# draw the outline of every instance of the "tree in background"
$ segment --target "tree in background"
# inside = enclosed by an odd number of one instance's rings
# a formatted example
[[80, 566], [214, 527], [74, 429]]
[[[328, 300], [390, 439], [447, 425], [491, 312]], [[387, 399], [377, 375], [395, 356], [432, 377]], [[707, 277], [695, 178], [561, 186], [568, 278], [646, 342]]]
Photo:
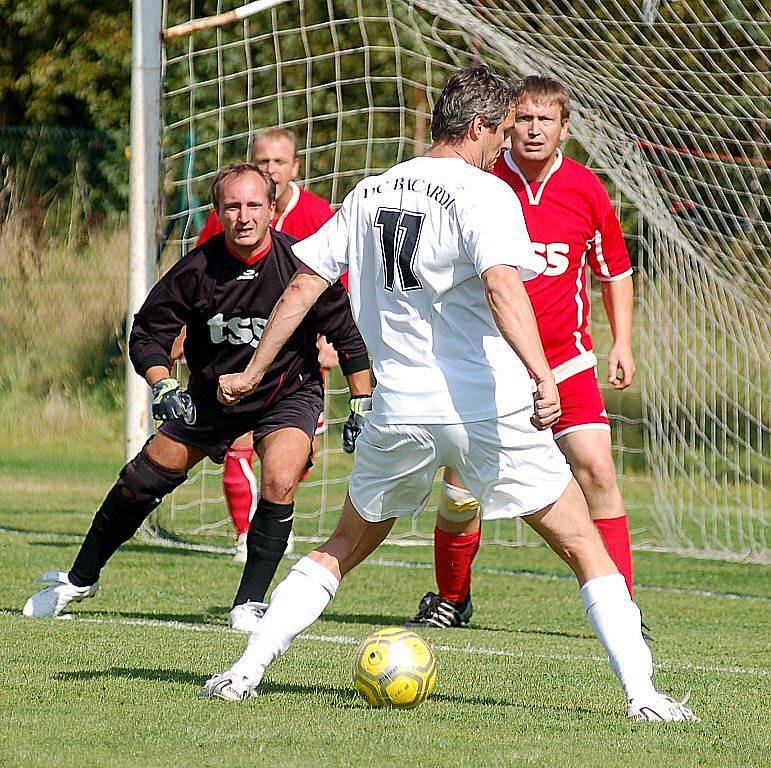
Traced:
[[0, 126], [32, 124], [98, 130], [127, 129], [130, 92], [131, 21], [129, 4], [119, 0], [105, 0], [92, 4], [69, 0], [0, 0]]
[[0, 225], [20, 207], [32, 219], [33, 229], [81, 239], [104, 216], [125, 210], [128, 175], [126, 155], [130, 93], [130, 4], [113, 0], [93, 4], [64, 0], [0, 0], [0, 144], [4, 166], [4, 203], [0, 211]]

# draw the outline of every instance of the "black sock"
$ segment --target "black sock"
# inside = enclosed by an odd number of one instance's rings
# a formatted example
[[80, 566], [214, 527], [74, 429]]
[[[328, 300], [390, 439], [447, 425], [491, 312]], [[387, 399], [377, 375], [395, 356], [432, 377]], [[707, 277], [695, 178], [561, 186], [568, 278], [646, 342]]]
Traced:
[[263, 602], [266, 593], [284, 553], [291, 530], [294, 504], [277, 504], [260, 498], [254, 515], [251, 522], [247, 538], [247, 559], [237, 593], [234, 600], [233, 607], [249, 601]]
[[116, 484], [110, 491], [96, 514], [69, 574], [70, 581], [77, 586], [88, 586], [97, 582], [102, 568], [119, 547], [134, 535], [144, 520], [158, 504], [154, 500], [151, 502], [137, 503], [124, 497], [120, 485]]
[[147, 458], [144, 449], [123, 468], [116, 483], [108, 493], [96, 514], [69, 573], [69, 579], [76, 586], [89, 586], [97, 582], [102, 568], [119, 547], [133, 536], [146, 518], [160, 503], [162, 498], [186, 479], [186, 473], [173, 471], [156, 465]]

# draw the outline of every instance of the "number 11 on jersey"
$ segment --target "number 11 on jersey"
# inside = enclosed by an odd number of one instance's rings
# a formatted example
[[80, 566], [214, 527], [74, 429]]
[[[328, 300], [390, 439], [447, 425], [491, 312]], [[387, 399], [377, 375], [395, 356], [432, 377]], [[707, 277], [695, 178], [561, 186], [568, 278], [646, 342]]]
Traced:
[[392, 292], [394, 288], [395, 274], [398, 269], [400, 286], [404, 292], [423, 288], [413, 269], [415, 257], [425, 214], [382, 207], [377, 210], [375, 224], [379, 231], [380, 241], [385, 271], [385, 289]]

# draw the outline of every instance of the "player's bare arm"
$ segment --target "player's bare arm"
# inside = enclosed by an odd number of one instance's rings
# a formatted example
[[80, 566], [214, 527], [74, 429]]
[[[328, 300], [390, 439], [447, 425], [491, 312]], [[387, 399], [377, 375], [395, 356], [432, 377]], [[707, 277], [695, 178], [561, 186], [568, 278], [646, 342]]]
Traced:
[[636, 370], [636, 366], [632, 350], [633, 296], [633, 283], [631, 275], [622, 279], [601, 283], [603, 301], [610, 324], [614, 342], [608, 357], [608, 381], [617, 390], [626, 389], [631, 383]]
[[171, 372], [169, 368], [160, 365], [156, 365], [149, 368], [145, 373], [145, 378], [148, 384], [151, 388], [160, 381], [171, 376]]
[[260, 342], [244, 372], [220, 376], [219, 381], [218, 400], [227, 405], [233, 405], [252, 392], [259, 384], [271, 363], [324, 291], [329, 287], [327, 281], [307, 267], [301, 267], [290, 282], [271, 314]]
[[561, 413], [558, 390], [542, 346], [531, 304], [517, 268], [506, 266], [496, 266], [484, 272], [482, 279], [485, 287], [486, 297], [496, 324], [505, 340], [520, 357], [535, 379], [537, 390], [534, 398], [535, 410], [532, 423], [539, 429], [546, 429], [557, 421]]
[[351, 397], [357, 397], [368, 396], [372, 395], [371, 377], [369, 369], [360, 371], [345, 376]]

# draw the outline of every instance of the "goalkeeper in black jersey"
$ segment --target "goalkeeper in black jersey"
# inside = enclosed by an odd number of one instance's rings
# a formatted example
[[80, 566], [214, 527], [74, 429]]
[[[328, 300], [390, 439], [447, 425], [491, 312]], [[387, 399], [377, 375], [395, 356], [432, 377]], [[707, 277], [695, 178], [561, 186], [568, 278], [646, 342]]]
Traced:
[[[164, 497], [185, 480], [189, 470], [206, 456], [221, 464], [232, 441], [251, 430], [262, 469], [260, 496], [247, 536], [247, 561], [231, 614], [231, 625], [251, 632], [264, 611], [264, 596], [283, 554], [292, 525], [294, 494], [310, 461], [313, 436], [324, 401], [316, 340], [323, 333], [336, 349], [351, 392], [352, 413], [343, 434], [350, 446], [361, 427], [363, 411], [369, 408], [371, 385], [366, 347], [354, 323], [344, 288], [339, 282], [329, 287], [283, 348], [257, 391], [234, 406], [221, 405], [216, 398], [219, 375], [244, 369], [258, 344], [269, 316], [300, 264], [290, 249], [296, 238], [269, 229], [275, 206], [275, 183], [254, 165], [242, 162], [219, 171], [212, 187], [212, 201], [225, 231], [188, 253], [158, 281], [135, 317], [128, 348], [133, 366], [153, 389], [153, 416], [164, 424], [122, 471], [99, 509], [69, 572], [47, 572], [41, 580], [48, 585], [24, 604], [26, 616], [57, 616], [68, 603], [95, 595], [101, 569]], [[172, 344], [184, 325], [188, 329], [183, 351], [191, 374], [186, 392], [170, 374]]]

